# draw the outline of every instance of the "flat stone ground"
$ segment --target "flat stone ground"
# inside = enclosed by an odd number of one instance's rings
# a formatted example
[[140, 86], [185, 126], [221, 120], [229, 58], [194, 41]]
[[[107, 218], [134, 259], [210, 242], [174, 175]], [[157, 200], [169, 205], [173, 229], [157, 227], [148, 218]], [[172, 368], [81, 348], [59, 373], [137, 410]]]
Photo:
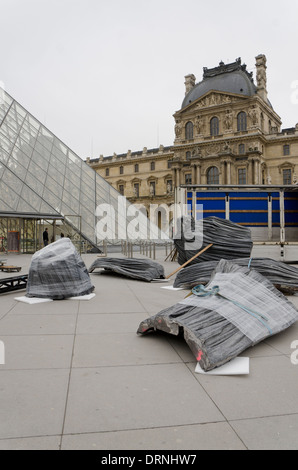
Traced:
[[[141, 321], [184, 298], [187, 292], [162, 289], [163, 283], [148, 283], [99, 272], [90, 274], [97, 295], [89, 301], [67, 300], [31, 305], [16, 301], [15, 297], [25, 296], [26, 290], [0, 296], [0, 339], [5, 347], [5, 364], [0, 366], [0, 449], [55, 450], [138, 450], [267, 449], [298, 449], [298, 366], [291, 362], [291, 344], [298, 339], [298, 323], [281, 333], [244, 352], [243, 356], [250, 356], [250, 374], [246, 376], [210, 376], [195, 373], [196, 361], [184, 339], [160, 333], [140, 337], [135, 333]], [[31, 255], [10, 255], [0, 257], [7, 259], [7, 263], [23, 267], [19, 274], [28, 274]], [[157, 251], [156, 260], [164, 265], [167, 276], [177, 268], [178, 264], [165, 260], [165, 250]], [[96, 258], [96, 254], [81, 255], [88, 269]], [[298, 307], [298, 295], [289, 299]], [[17, 275], [0, 272], [1, 278]], [[174, 275], [166, 285], [173, 285]], [[134, 257], [143, 258], [141, 254], [135, 252]]]

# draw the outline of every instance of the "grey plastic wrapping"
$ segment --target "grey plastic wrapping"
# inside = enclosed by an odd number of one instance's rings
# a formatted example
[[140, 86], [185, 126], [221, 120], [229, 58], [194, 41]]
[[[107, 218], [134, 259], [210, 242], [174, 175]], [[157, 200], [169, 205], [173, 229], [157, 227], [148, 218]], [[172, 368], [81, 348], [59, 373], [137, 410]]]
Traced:
[[156, 262], [151, 260], [131, 258], [100, 258], [95, 260], [92, 264], [89, 269], [89, 273], [91, 273], [96, 269], [103, 269], [107, 271], [116, 273], [127, 277], [144, 281], [149, 282], [155, 279], [164, 279], [165, 275], [163, 266]]
[[214, 217], [208, 217], [195, 222], [192, 217], [186, 216], [178, 220], [177, 225], [177, 229], [174, 236], [174, 243], [178, 253], [178, 263], [181, 265], [190, 259], [201, 250], [210, 244], [214, 245], [201, 255], [188, 264], [191, 265], [207, 261], [219, 261], [222, 259], [229, 259], [250, 257], [253, 244], [250, 229], [227, 220]]
[[[254, 269], [272, 282], [276, 288], [286, 294], [292, 294], [298, 291], [298, 268], [270, 258], [240, 258], [232, 260], [233, 264], [243, 267]], [[208, 261], [188, 266], [179, 271], [174, 281], [173, 287], [189, 289], [199, 284], [205, 284], [209, 282], [212, 274], [219, 261]]]
[[290, 301], [279, 291], [275, 288], [271, 282], [256, 271], [240, 267], [229, 261], [221, 260], [218, 264], [207, 286], [202, 291], [218, 290], [218, 294], [201, 297], [193, 295], [147, 319], [140, 324], [137, 333], [143, 334], [157, 330], [161, 330], [171, 334], [177, 335], [182, 331], [186, 341], [203, 370], [208, 371], [226, 363], [237, 356], [249, 347], [253, 346], [266, 338], [286, 329], [298, 320], [298, 311]]
[[32, 297], [47, 298], [57, 300], [61, 300], [66, 298], [87, 295], [94, 291], [94, 286], [92, 285], [88, 271], [81, 257], [69, 238], [63, 238], [55, 242], [36, 252], [32, 257], [31, 264], [29, 270], [27, 286], [27, 296]]

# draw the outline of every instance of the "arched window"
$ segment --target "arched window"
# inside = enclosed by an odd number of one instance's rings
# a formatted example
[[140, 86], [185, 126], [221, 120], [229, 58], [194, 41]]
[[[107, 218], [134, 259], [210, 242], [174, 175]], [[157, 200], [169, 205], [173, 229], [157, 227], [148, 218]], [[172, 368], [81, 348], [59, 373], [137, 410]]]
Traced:
[[188, 139], [193, 139], [193, 123], [189, 121], [189, 123], [188, 121], [185, 127], [185, 138]]
[[245, 112], [240, 112], [237, 116], [237, 130], [240, 131], [246, 131], [247, 129], [247, 116]]
[[207, 173], [207, 184], [219, 184], [219, 171], [217, 167], [210, 167]]
[[211, 136], [217, 136], [219, 133], [219, 119], [217, 117], [213, 117], [210, 122], [210, 132]]
[[124, 172], [124, 167], [122, 166], [120, 166], [120, 174], [121, 176]]

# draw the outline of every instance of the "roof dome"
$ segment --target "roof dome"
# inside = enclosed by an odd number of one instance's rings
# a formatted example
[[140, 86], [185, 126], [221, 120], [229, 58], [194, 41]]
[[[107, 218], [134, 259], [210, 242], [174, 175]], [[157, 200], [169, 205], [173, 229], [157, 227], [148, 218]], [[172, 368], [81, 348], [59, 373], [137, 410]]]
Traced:
[[[245, 96], [254, 96], [257, 92], [257, 88], [253, 81], [252, 74], [246, 71], [246, 64], [241, 65], [241, 59], [237, 59], [233, 64], [225, 64], [221, 62], [218, 67], [211, 69], [204, 68], [203, 80], [194, 86], [186, 95], [182, 103], [181, 108], [184, 108], [211, 90], [232, 93]], [[269, 100], [268, 103], [271, 107]]]

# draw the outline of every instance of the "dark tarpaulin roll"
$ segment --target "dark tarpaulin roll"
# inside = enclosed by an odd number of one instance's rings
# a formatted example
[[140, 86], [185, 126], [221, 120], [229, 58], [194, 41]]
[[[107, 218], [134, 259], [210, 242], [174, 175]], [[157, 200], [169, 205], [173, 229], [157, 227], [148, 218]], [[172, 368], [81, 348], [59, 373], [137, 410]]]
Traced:
[[98, 268], [103, 269], [107, 271], [116, 273], [127, 277], [144, 281], [150, 282], [155, 279], [164, 279], [165, 275], [163, 266], [156, 262], [151, 260], [131, 258], [100, 258], [95, 260], [89, 269], [89, 273], [91, 273]]
[[[271, 281], [277, 289], [288, 295], [292, 294], [298, 290], [298, 268], [291, 266], [279, 261], [268, 258], [243, 258], [239, 259], [233, 259], [232, 262], [237, 265], [243, 267], [248, 267], [254, 269]], [[218, 262], [219, 261], [209, 261], [207, 262], [203, 262], [189, 266], [187, 266], [179, 271], [173, 283], [173, 287], [180, 288], [190, 289], [199, 284], [207, 284], [210, 280], [212, 274]]]
[[31, 264], [29, 270], [27, 286], [27, 297], [49, 298], [55, 300], [61, 300], [66, 298], [87, 295], [94, 291], [94, 286], [92, 285], [88, 271], [82, 259], [69, 238], [63, 238], [55, 242], [36, 252], [32, 257]]
[[178, 253], [178, 262], [181, 266], [201, 250], [210, 244], [214, 244], [211, 248], [207, 249], [203, 254], [193, 260], [189, 265], [211, 260], [229, 259], [250, 257], [253, 244], [250, 230], [246, 227], [234, 223], [228, 220], [222, 219], [215, 217], [209, 217], [196, 221], [191, 217], [185, 216], [177, 220], [177, 229], [174, 238], [174, 243]]
[[287, 328], [298, 320], [298, 311], [290, 301], [279, 291], [275, 288], [271, 282], [256, 271], [240, 267], [226, 260], [220, 260], [207, 286], [196, 286], [193, 290], [194, 294], [140, 323], [137, 333], [143, 335], [156, 330], [160, 330], [175, 335], [183, 333], [185, 340], [203, 370], [208, 371], [220, 366], [234, 358], [248, 348], [273, 335]]

